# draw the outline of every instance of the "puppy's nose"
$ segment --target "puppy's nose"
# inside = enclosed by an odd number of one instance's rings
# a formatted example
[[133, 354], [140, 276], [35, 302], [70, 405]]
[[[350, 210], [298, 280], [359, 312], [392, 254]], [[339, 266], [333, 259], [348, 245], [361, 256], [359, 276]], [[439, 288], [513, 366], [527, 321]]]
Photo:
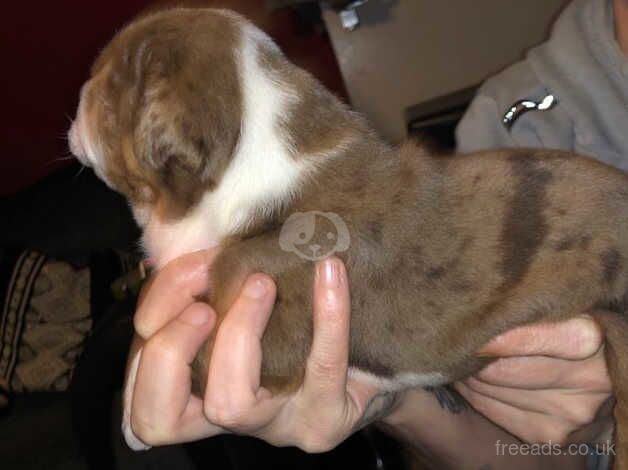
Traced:
[[318, 251], [320, 250], [321, 246], [317, 244], [313, 244], [309, 245], [311, 252], [312, 250], [313, 255], [317, 255]]

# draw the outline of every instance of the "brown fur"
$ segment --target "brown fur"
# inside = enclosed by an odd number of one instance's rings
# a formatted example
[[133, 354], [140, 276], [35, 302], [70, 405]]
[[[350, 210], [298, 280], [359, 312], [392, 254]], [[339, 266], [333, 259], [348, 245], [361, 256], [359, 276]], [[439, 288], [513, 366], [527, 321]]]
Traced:
[[[291, 213], [314, 211], [337, 213], [350, 229], [351, 243], [348, 251], [339, 253], [349, 272], [352, 300], [350, 365], [389, 379], [402, 372], [442, 372], [452, 381], [471, 375], [486, 363], [474, 353], [493, 337], [515, 326], [543, 321], [557, 321], [591, 311], [607, 331], [609, 368], [615, 389], [618, 448], [617, 469], [628, 470], [628, 321], [625, 301], [628, 290], [628, 176], [597, 162], [565, 152], [541, 150], [503, 150], [446, 158], [427, 153], [422, 147], [409, 143], [399, 149], [391, 149], [370, 132], [361, 118], [350, 112], [310, 76], [287, 62], [279, 53], [263, 50], [260, 59], [279, 81], [297, 91], [299, 99], [279, 125], [296, 158], [318, 158], [317, 173], [303, 184], [299, 197], [269, 218], [261, 217], [226, 241], [212, 268], [210, 297], [221, 321], [246, 276], [258, 270], [272, 275], [277, 284], [277, 303], [263, 338], [262, 385], [285, 391], [299, 384], [312, 337], [311, 302], [313, 263], [281, 249], [279, 242], [280, 226]], [[192, 207], [202, 193], [218, 184], [238, 138], [241, 103], [233, 56], [238, 40], [237, 24], [210, 11], [175, 10], [141, 20], [121, 33], [104, 52], [96, 65], [89, 93], [101, 93], [113, 110], [110, 117], [96, 112], [103, 121], [97, 133], [110, 149], [108, 172], [116, 187], [136, 203], [139, 186], [149, 186], [154, 204], [175, 220]], [[209, 343], [194, 366], [202, 385], [211, 348]], [[326, 159], [321, 156], [334, 149], [340, 155]]]
[[149, 188], [154, 200], [160, 200], [160, 211], [165, 220], [179, 218], [195, 204], [204, 192], [218, 184], [221, 176], [228, 165], [239, 136], [240, 125], [241, 95], [238, 83], [232, 79], [237, 73], [234, 53], [240, 40], [240, 32], [234, 20], [193, 11], [174, 9], [163, 15], [152, 15], [132, 23], [106, 47], [92, 68], [92, 79], [86, 85], [86, 92], [98, 94], [87, 103], [105, 100], [106, 106], [92, 106], [94, 114], [91, 120], [99, 126], [96, 133], [107, 147], [108, 162], [106, 174], [116, 187], [132, 201], [138, 200], [138, 188]]

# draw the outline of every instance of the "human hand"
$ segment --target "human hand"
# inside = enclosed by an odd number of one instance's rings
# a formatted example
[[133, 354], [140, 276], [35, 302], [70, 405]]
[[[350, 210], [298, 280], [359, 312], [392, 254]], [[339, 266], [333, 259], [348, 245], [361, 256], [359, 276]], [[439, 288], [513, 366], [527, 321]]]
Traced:
[[239, 296], [225, 317], [216, 334], [210, 365], [205, 396], [201, 399], [191, 394], [190, 364], [204, 340], [209, 336], [216, 316], [210, 306], [193, 300], [207, 286], [207, 270], [212, 254], [197, 253], [182, 257], [161, 270], [147, 290], [136, 314], [135, 323], [138, 336], [134, 348], [142, 352], [130, 363], [125, 395], [126, 437], [130, 447], [141, 448], [142, 444], [157, 445], [195, 440], [227, 432], [243, 433], [256, 436], [278, 446], [294, 445], [312, 453], [333, 448], [387, 403], [386, 397], [378, 397], [374, 387], [347, 378], [349, 338], [350, 302], [346, 274], [343, 264], [335, 257], [317, 264], [315, 275], [313, 323], [314, 333], [312, 348], [306, 364], [303, 384], [291, 395], [273, 395], [260, 385], [260, 370], [262, 359], [261, 338], [274, 305], [275, 287], [271, 277], [256, 273], [246, 281]]
[[473, 377], [455, 384], [456, 388], [477, 411], [512, 434], [527, 442], [552, 442], [562, 444], [570, 442], [585, 443], [598, 442], [609, 438], [612, 431], [612, 389], [605, 362], [602, 332], [594, 321], [588, 317], [583, 316], [560, 323], [532, 325], [514, 329], [494, 339], [479, 351], [479, 355], [500, 357]]

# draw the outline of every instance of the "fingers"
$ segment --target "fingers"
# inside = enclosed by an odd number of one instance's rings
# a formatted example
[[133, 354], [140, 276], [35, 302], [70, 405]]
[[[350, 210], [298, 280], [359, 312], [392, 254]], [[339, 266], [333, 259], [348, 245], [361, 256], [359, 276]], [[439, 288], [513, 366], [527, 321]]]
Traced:
[[335, 258], [319, 264], [315, 275], [314, 296], [314, 335], [312, 349], [306, 365], [305, 381], [297, 393], [272, 395], [259, 384], [262, 356], [261, 339], [273, 307], [275, 288], [271, 279], [263, 275], [255, 275], [248, 279], [242, 291], [218, 329], [212, 353], [204, 412], [209, 420], [227, 429], [254, 435], [276, 445], [295, 445], [309, 452], [320, 452], [332, 448], [345, 438], [355, 427], [375, 392], [372, 386], [352, 381], [347, 384], [347, 370], [349, 343], [349, 294], [345, 270], [341, 262]]
[[502, 357], [515, 356], [547, 356], [571, 360], [581, 360], [592, 356], [600, 349], [603, 343], [603, 335], [597, 323], [587, 316], [581, 316], [558, 323], [550, 323], [530, 325], [513, 329], [495, 338], [477, 353], [483, 356], [498, 356]]
[[608, 393], [598, 392], [583, 392], [579, 390], [525, 390], [491, 385], [473, 378], [469, 378], [463, 382], [465, 386], [487, 398], [493, 399], [523, 411], [545, 414], [570, 424], [573, 430], [583, 426], [594, 420], [600, 407], [608, 398]]
[[186, 441], [196, 439], [217, 433], [218, 429], [207, 422], [200, 410], [200, 399], [191, 395], [191, 371], [189, 366], [202, 344], [209, 335], [215, 320], [214, 312], [208, 305], [201, 303], [193, 303], [184, 309], [182, 313], [160, 330], [146, 342], [142, 350], [133, 393], [131, 412], [131, 425], [134, 432], [145, 443], [153, 445]]
[[314, 330], [312, 348], [307, 362], [303, 389], [315, 395], [321, 397], [345, 397], [349, 349], [350, 315], [350, 297], [346, 272], [343, 263], [337, 258], [331, 257], [318, 264], [316, 268], [313, 298], [313, 324]]
[[583, 316], [560, 323], [533, 325], [512, 330], [493, 340], [480, 351], [481, 355], [504, 356], [490, 364], [474, 376], [455, 386], [477, 411], [515, 435], [527, 441], [564, 443], [572, 440], [574, 435], [594, 437], [601, 432], [606, 424], [603, 416], [598, 416], [603, 403], [609, 398], [612, 389], [606, 366], [601, 329], [592, 319]]
[[566, 420], [547, 415], [543, 413], [520, 409], [511, 405], [480, 393], [472, 389], [462, 382], [457, 382], [455, 387], [471, 405], [474, 409], [494, 423], [527, 442], [538, 443], [551, 441], [560, 444], [564, 443], [569, 435], [573, 430], [573, 425]]
[[210, 364], [208, 383], [205, 399], [205, 415], [213, 422], [218, 423], [222, 426], [240, 432], [251, 431], [269, 419], [271, 408], [265, 406], [263, 399], [270, 396], [266, 390], [260, 388], [260, 377], [262, 358], [261, 339], [272, 311], [275, 297], [275, 284], [269, 276], [262, 274], [255, 274], [247, 279], [238, 297], [225, 317], [220, 326], [214, 342]]
[[561, 389], [579, 391], [610, 393], [612, 388], [605, 361], [604, 350], [600, 349], [593, 357], [578, 361], [572, 361], [542, 356], [528, 356], [501, 358], [493, 362], [475, 375], [478, 379], [492, 385], [532, 390], [551, 389]]
[[196, 301], [196, 297], [206, 292], [209, 281], [209, 265], [217, 250], [206, 250], [189, 254], [173, 260], [160, 270], [143, 291], [143, 294], [134, 318], [135, 330], [142, 338], [147, 339], [164, 325], [190, 305]]

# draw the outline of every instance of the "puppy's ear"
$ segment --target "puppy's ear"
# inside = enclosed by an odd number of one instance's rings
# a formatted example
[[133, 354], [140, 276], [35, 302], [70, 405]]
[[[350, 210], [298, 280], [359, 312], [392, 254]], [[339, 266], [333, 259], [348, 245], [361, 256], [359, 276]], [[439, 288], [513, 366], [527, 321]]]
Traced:
[[240, 108], [234, 101], [239, 91], [229, 89], [231, 102], [223, 96], [208, 93], [209, 84], [204, 88], [192, 82], [181, 84], [181, 80], [165, 80], [145, 92], [135, 136], [136, 148], [140, 163], [154, 174], [161, 188], [167, 192], [174, 201], [185, 209], [194, 205], [205, 191], [210, 190], [218, 184], [233, 155], [239, 137], [240, 127]]

